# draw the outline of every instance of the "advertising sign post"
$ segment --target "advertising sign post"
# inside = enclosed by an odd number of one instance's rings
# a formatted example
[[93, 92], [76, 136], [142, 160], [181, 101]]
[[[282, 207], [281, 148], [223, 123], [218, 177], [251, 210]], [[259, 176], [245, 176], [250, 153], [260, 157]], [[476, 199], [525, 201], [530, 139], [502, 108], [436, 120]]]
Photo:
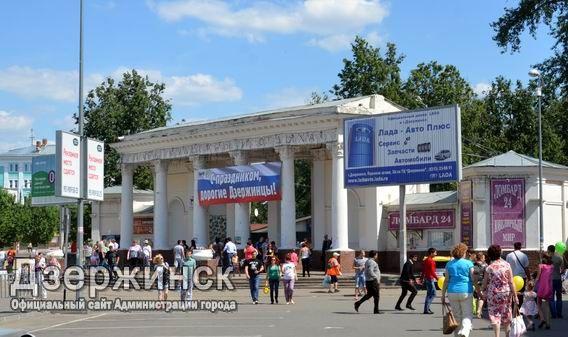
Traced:
[[497, 244], [504, 248], [513, 248], [514, 242], [521, 242], [524, 246], [526, 241], [525, 232], [525, 181], [521, 178], [516, 178], [512, 179], [491, 179], [491, 232], [492, 244]]
[[401, 268], [406, 259], [406, 225], [405, 184], [427, 184], [459, 181], [461, 177], [461, 131], [460, 108], [456, 105], [381, 114], [369, 117], [348, 119], [344, 120], [344, 134], [346, 155], [344, 175], [345, 188], [399, 185], [399, 199], [401, 219], [400, 224], [399, 244], [401, 253]]

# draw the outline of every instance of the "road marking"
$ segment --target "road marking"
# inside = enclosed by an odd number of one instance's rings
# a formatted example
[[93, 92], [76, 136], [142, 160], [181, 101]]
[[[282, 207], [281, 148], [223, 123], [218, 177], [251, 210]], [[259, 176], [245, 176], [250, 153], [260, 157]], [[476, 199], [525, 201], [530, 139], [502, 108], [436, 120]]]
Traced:
[[336, 327], [326, 326], [328, 327], [324, 327], [324, 330], [339, 329], [344, 329], [344, 327]]
[[111, 330], [122, 329], [149, 329], [156, 328], [160, 329], [179, 328], [193, 328], [191, 329], [200, 328], [230, 328], [234, 329], [239, 328], [263, 328], [267, 327], [269, 328], [273, 328], [276, 326], [273, 324], [267, 326], [263, 325], [248, 325], [244, 326], [226, 325], [169, 325], [137, 326], [115, 326], [109, 327], [105, 326], [89, 327], [64, 327], [60, 328], [56, 327], [55, 328], [51, 327], [32, 331], [29, 331], [32, 332], [48, 329], [51, 329], [52, 331], [56, 331], [89, 330], [106, 330], [113, 329]]
[[105, 313], [103, 313], [101, 314], [89, 317], [78, 319], [62, 323], [57, 324], [47, 327], [33, 330], [29, 331], [30, 333], [47, 330], [50, 329], [54, 329], [58, 327], [66, 325], [84, 321], [94, 318], [102, 317], [103, 316], [107, 314]]
[[[285, 317], [280, 316], [278, 317], [223, 317], [222, 320], [283, 320]], [[158, 318], [158, 320], [184, 320], [186, 321], [194, 319], [197, 320], [219, 320], [219, 317], [197, 317], [187, 316], [185, 317], [166, 317]], [[88, 322], [121, 322], [125, 321], [125, 319], [93, 319]], [[126, 318], [126, 320], [131, 321], [147, 321], [147, 318]]]
[[159, 336], [154, 336], [157, 337], [262, 337], [262, 335], [246, 336], [229, 335], [217, 336], [212, 336], [198, 335], [194, 335], [188, 336], [190, 335], [180, 336], [171, 336], [161, 335]]

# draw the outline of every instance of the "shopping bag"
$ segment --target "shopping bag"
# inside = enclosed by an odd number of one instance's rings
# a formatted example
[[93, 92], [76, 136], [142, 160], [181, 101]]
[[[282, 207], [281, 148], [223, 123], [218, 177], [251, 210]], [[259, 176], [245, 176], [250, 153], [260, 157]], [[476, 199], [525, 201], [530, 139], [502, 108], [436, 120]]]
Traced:
[[443, 303], [442, 307], [443, 315], [443, 334], [452, 334], [456, 328], [458, 328], [459, 325], [456, 320], [450, 307], [447, 303]]
[[520, 315], [517, 305], [514, 305], [513, 313], [513, 318], [511, 324], [511, 328], [510, 332], [509, 337], [519, 337], [523, 335], [527, 330], [522, 315]]
[[268, 279], [265, 283], [263, 290], [264, 295], [265, 294], [269, 294], [270, 290], [268, 282]]
[[331, 282], [331, 277], [329, 275], [325, 275], [322, 281], [322, 287], [327, 288], [330, 286]]

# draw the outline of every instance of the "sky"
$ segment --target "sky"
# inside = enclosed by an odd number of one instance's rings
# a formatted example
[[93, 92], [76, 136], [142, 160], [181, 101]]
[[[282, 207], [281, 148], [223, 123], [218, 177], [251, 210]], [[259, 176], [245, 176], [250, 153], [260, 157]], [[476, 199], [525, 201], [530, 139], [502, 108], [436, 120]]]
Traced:
[[[443, 0], [433, 1], [393, 0], [272, 0], [262, 1], [240, 0], [85, 0], [84, 39], [84, 73], [85, 93], [97, 86], [107, 77], [119, 78], [124, 71], [134, 69], [167, 86], [165, 97], [171, 100], [173, 118], [170, 124], [250, 113], [281, 107], [305, 104], [311, 93], [327, 91], [336, 83], [345, 58], [351, 58], [350, 44], [356, 35], [362, 36], [375, 46], [384, 49], [387, 42], [393, 42], [406, 57], [401, 69], [404, 79], [418, 63], [435, 60], [442, 64], [454, 64], [480, 95], [498, 75], [527, 82], [529, 67], [547, 58], [553, 43], [544, 27], [535, 39], [525, 34], [520, 54], [502, 53], [493, 40], [490, 24], [502, 15], [505, 7], [515, 6], [516, 1], [491, 0], [467, 1]], [[30, 144], [31, 127], [36, 138], [54, 139], [56, 130], [74, 129], [72, 115], [78, 111], [79, 17], [79, 0], [20, 1], [0, 1], [0, 152]]]

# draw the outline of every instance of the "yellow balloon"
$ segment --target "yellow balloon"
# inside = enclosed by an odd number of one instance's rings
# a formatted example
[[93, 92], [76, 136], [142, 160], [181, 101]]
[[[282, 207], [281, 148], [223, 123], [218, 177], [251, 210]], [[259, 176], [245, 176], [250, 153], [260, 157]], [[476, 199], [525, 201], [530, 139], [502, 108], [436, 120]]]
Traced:
[[443, 286], [445, 281], [445, 277], [443, 276], [441, 277], [439, 277], [437, 283], [439, 288], [442, 289], [443, 289]]
[[264, 287], [263, 292], [265, 294], [269, 294], [270, 290], [269, 287]]
[[513, 278], [513, 282], [515, 286], [515, 289], [518, 293], [524, 286], [524, 280], [523, 278], [519, 276], [516, 276]]

